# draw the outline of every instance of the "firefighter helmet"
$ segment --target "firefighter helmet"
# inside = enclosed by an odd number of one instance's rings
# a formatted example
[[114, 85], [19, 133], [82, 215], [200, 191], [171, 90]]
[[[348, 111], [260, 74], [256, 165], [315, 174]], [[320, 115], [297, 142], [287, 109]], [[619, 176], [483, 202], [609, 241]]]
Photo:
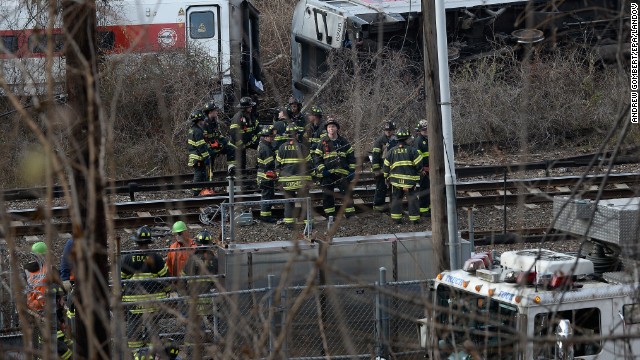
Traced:
[[410, 136], [410, 135], [409, 131], [402, 129], [397, 131], [396, 136], [398, 140], [405, 140], [409, 138]]
[[422, 130], [426, 130], [428, 127], [428, 121], [425, 119], [421, 119], [418, 123], [416, 128], [418, 131]]
[[190, 121], [196, 123], [194, 122], [205, 121], [206, 119], [206, 117], [203, 111], [201, 110], [195, 110], [191, 112], [189, 119]]
[[33, 244], [31, 248], [31, 253], [41, 255], [46, 254], [47, 250], [47, 245], [43, 242], [37, 242]]
[[339, 130], [340, 128], [340, 126], [336, 119], [332, 118], [329, 118], [325, 124], [325, 129], [327, 129], [329, 125], [335, 125]]
[[289, 122], [291, 123], [287, 124], [286, 129], [285, 131], [291, 135], [293, 135], [297, 134], [298, 130], [298, 129], [297, 125], [293, 122]]
[[388, 130], [395, 130], [397, 129], [395, 123], [392, 121], [388, 121], [384, 123], [383, 130], [387, 131]]
[[187, 230], [186, 224], [182, 221], [178, 221], [174, 223], [172, 227], [172, 233], [179, 233], [183, 232]]
[[201, 230], [196, 236], [194, 240], [198, 246], [207, 246], [212, 244], [213, 238], [210, 232], [206, 230]]
[[212, 111], [216, 110], [220, 109], [219, 108], [215, 102], [216, 101], [210, 100], [204, 105], [203, 109], [202, 109], [205, 114], [207, 114]]
[[180, 351], [179, 346], [176, 341], [172, 338], [168, 338], [170, 339], [165, 340], [166, 345], [164, 347], [165, 354], [170, 360], [174, 360], [178, 358], [179, 352]]
[[260, 136], [264, 136], [265, 137], [274, 135], [274, 131], [275, 129], [273, 125], [265, 125], [267, 126], [263, 126], [260, 131]]
[[252, 99], [251, 97], [242, 97], [240, 100], [239, 105], [236, 106], [239, 108], [250, 108], [256, 105], [256, 104]]
[[151, 229], [147, 226], [143, 226], [137, 229], [137, 230], [134, 238], [135, 242], [141, 244], [148, 243], [152, 242], [151, 231]]
[[322, 108], [316, 105], [315, 105], [311, 107], [310, 111], [310, 115], [314, 115], [320, 117], [324, 116], [323, 115], [323, 111]]

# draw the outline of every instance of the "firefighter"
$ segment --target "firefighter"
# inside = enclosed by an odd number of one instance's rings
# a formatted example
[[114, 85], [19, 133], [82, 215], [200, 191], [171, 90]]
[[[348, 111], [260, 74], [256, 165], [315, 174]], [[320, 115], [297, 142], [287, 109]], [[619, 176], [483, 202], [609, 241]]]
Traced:
[[391, 187], [391, 218], [398, 224], [402, 224], [402, 200], [405, 194], [407, 195], [409, 211], [409, 219], [412, 224], [416, 224], [420, 222], [419, 206], [417, 196], [415, 189], [420, 177], [423, 161], [422, 157], [415, 148], [408, 145], [407, 141], [410, 137], [409, 131], [403, 130], [399, 130], [396, 136], [398, 141], [398, 145], [389, 151], [384, 162], [383, 170], [384, 176]]
[[170, 245], [170, 250], [167, 255], [166, 264], [168, 268], [168, 272], [171, 277], [175, 277], [179, 276], [188, 258], [193, 252], [192, 248], [196, 246], [193, 240], [189, 236], [188, 230], [186, 224], [182, 221], [176, 221], [173, 225], [171, 230], [176, 241]]
[[[312, 167], [312, 159], [308, 148], [298, 140], [298, 127], [292, 122], [287, 125], [287, 132], [289, 135], [289, 140], [285, 143], [281, 145], [276, 154], [276, 168], [279, 174], [279, 182], [284, 190], [286, 198], [292, 198], [296, 197], [301, 198], [307, 197], [307, 192], [308, 184], [311, 180], [310, 171]], [[298, 216], [294, 214], [295, 204], [288, 201], [285, 205], [284, 224], [289, 229], [293, 229]], [[303, 215], [306, 213], [304, 205], [301, 209]]]
[[140, 349], [135, 352], [133, 359], [136, 360], [180, 360], [179, 352], [180, 352], [179, 346], [175, 340], [171, 338], [167, 339], [163, 339], [162, 343], [167, 345], [155, 346], [151, 346], [147, 348]]
[[[261, 141], [258, 147], [257, 164], [257, 181], [258, 185], [261, 190], [261, 200], [272, 200], [275, 196], [275, 188], [277, 177], [275, 169], [276, 165], [276, 153], [273, 147], [274, 139], [276, 131], [273, 126], [265, 126], [261, 131]], [[261, 203], [260, 220], [269, 223], [274, 223], [278, 221], [271, 215], [272, 204], [267, 204]]]
[[304, 131], [307, 124], [307, 120], [305, 115], [301, 112], [302, 108], [302, 102], [294, 96], [290, 96], [287, 103], [286, 108], [286, 113], [290, 123], [295, 125], [296, 130], [296, 134], [298, 142], [303, 142]]
[[[206, 117], [201, 110], [197, 110], [190, 113], [190, 118], [192, 125], [188, 134], [188, 145], [189, 155], [188, 166], [195, 168], [193, 182], [195, 183], [207, 181], [207, 168], [211, 163], [211, 159], [209, 155], [208, 147], [204, 135], [204, 125]], [[198, 196], [202, 189], [197, 186], [192, 187], [193, 192], [193, 196]]]
[[414, 139], [414, 145], [423, 158], [422, 169], [420, 175], [418, 199], [419, 197], [420, 215], [423, 217], [429, 217], [431, 212], [430, 203], [430, 189], [429, 166], [428, 126], [428, 122], [425, 118], [418, 122], [417, 131], [419, 132], [418, 136]]
[[[213, 180], [212, 172], [213, 166], [216, 156], [222, 155], [226, 156], [228, 174], [233, 174], [235, 167], [235, 146], [230, 143], [222, 134], [218, 118], [218, 112], [219, 108], [215, 102], [211, 100], [204, 105], [203, 112], [206, 116], [206, 120], [203, 128], [204, 132], [204, 137], [208, 147], [210, 158], [210, 165], [208, 168], [208, 180], [211, 181]], [[211, 191], [202, 195], [208, 195], [215, 192]]]
[[[213, 329], [213, 325], [214, 305], [212, 297], [204, 297], [200, 296], [216, 290], [216, 278], [197, 278], [187, 280], [187, 295], [196, 300], [189, 303], [191, 307], [188, 312], [191, 326], [187, 329], [187, 336], [191, 339], [187, 342], [200, 346], [205, 339], [203, 335], [207, 333], [207, 329]], [[213, 238], [210, 232], [206, 230], [202, 230], [195, 236], [195, 242], [198, 247], [192, 255], [190, 255], [181, 273], [182, 276], [206, 276], [218, 274], [218, 260], [215, 252], [213, 248]]]
[[168, 269], [162, 257], [157, 253], [149, 251], [149, 246], [153, 241], [150, 228], [142, 225], [130, 239], [135, 242], [137, 249], [143, 251], [125, 255], [121, 261], [121, 280], [142, 280], [124, 284], [122, 288], [122, 301], [124, 305], [128, 345], [135, 355], [137, 348], [145, 347], [150, 344], [150, 336], [158, 336], [157, 324], [159, 319], [159, 304], [145, 303], [129, 306], [125, 305], [130, 302], [141, 302], [162, 299], [167, 297], [168, 287], [163, 282], [155, 280], [167, 276]]
[[287, 124], [288, 120], [284, 111], [280, 111], [278, 115], [278, 119], [273, 125], [275, 132], [273, 147], [274, 151], [277, 151], [281, 145], [287, 141], [289, 137], [286, 131]]
[[321, 139], [314, 153], [315, 174], [320, 180], [323, 190], [323, 203], [324, 211], [326, 216], [335, 216], [336, 212], [335, 206], [334, 189], [337, 186], [343, 195], [343, 204], [346, 204], [345, 215], [348, 219], [355, 215], [355, 210], [351, 196], [350, 183], [353, 179], [355, 174], [356, 161], [354, 151], [350, 143], [343, 137], [339, 135], [340, 124], [334, 119], [330, 118], [325, 124], [326, 133]]
[[320, 142], [320, 140], [326, 133], [326, 131], [322, 117], [323, 117], [323, 111], [321, 107], [315, 105], [311, 107], [310, 112], [308, 116], [309, 123], [307, 125], [305, 132], [305, 142], [309, 144], [310, 151], [314, 152]]
[[[49, 269], [45, 258], [48, 250], [47, 245], [43, 242], [35, 242], [31, 248], [31, 255], [35, 258], [23, 266], [26, 278], [27, 306], [39, 326], [35, 327], [34, 335], [37, 340], [38, 345], [41, 347], [43, 339], [41, 333], [46, 322], [41, 323], [44, 319], [45, 306], [47, 303], [47, 289], [53, 293], [56, 321], [56, 344], [58, 357], [62, 359], [70, 359], [73, 354], [72, 350], [73, 341], [67, 336], [66, 321], [66, 315], [64, 297], [64, 289], [58, 278], [51, 276], [57, 272], [56, 268]], [[50, 269], [54, 273], [49, 273]]]
[[374, 174], [376, 185], [373, 204], [373, 209], [377, 211], [385, 211], [387, 208], [385, 202], [388, 190], [385, 179], [382, 172], [382, 169], [385, 157], [389, 150], [396, 146], [398, 142], [394, 134], [396, 129], [395, 123], [391, 121], [384, 122], [383, 130], [383, 134], [374, 141], [372, 152], [372, 170]]
[[256, 149], [258, 144], [258, 132], [259, 130], [257, 118], [253, 115], [253, 107], [257, 104], [249, 97], [242, 97], [237, 107], [241, 109], [233, 117], [230, 128], [230, 138], [232, 143], [236, 148], [236, 163], [240, 171], [246, 170], [246, 152], [248, 148]]

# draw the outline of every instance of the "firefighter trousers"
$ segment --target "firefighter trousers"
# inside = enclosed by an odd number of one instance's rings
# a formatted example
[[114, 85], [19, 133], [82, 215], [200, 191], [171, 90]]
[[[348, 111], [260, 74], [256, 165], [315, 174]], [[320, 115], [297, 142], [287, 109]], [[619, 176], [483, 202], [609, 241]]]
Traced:
[[[273, 200], [275, 196], [275, 181], [268, 181], [264, 180], [260, 183], [261, 195], [261, 200]], [[261, 203], [260, 216], [261, 218], [268, 217], [272, 217], [272, 204]]]
[[[304, 203], [301, 204], [300, 211], [296, 211], [295, 202], [286, 202], [284, 208], [284, 224], [295, 224], [296, 220], [302, 217], [306, 217], [306, 204]], [[308, 196], [306, 188], [305, 187], [299, 189], [293, 190], [285, 190], [285, 198], [304, 198]]]
[[407, 195], [409, 215], [409, 220], [413, 222], [417, 222], [420, 218], [418, 198], [415, 186], [410, 188], [404, 188], [393, 186], [392, 185], [391, 207], [391, 218], [398, 222], [402, 221], [403, 212], [403, 208], [402, 201], [405, 194]]
[[386, 209], [385, 203], [388, 190], [388, 187], [386, 183], [385, 179], [383, 175], [375, 176], [375, 187], [376, 185], [373, 203], [373, 209], [378, 211], [382, 211]]
[[[193, 181], [194, 183], [203, 182], [207, 181], [207, 167], [203, 165], [201, 166], [194, 166], [194, 174]], [[193, 196], [198, 196], [202, 188], [198, 186], [195, 186], [192, 188], [193, 192]]]
[[335, 197], [334, 188], [337, 187], [343, 196], [342, 203], [345, 208], [345, 216], [348, 217], [355, 215], [355, 210], [349, 186], [349, 182], [346, 178], [331, 173], [328, 177], [323, 178], [323, 207], [326, 216], [336, 216]]
[[429, 173], [420, 177], [419, 186], [419, 191], [418, 195], [419, 199], [420, 215], [422, 216], [426, 216], [430, 214], [430, 184]]

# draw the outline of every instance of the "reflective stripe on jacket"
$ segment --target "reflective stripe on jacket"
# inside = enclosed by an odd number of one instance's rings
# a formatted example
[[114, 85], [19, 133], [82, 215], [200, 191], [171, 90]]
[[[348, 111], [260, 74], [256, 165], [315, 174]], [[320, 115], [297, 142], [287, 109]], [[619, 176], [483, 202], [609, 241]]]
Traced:
[[389, 178], [392, 186], [403, 188], [410, 188], [416, 185], [420, 178], [420, 172], [422, 168], [422, 163], [423, 159], [416, 149], [403, 143], [401, 143], [389, 151], [387, 157], [384, 162], [383, 170], [385, 178]]

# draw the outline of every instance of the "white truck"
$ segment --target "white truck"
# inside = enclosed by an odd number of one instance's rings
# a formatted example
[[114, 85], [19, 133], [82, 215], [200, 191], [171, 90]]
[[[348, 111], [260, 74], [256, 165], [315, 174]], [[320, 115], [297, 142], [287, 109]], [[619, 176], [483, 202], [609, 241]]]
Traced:
[[433, 291], [433, 308], [428, 317], [417, 321], [421, 345], [432, 358], [451, 359], [628, 359], [640, 357], [640, 300], [638, 296], [638, 279], [627, 272], [610, 272], [599, 275], [594, 274], [594, 263], [589, 260], [562, 253], [541, 249], [504, 252], [500, 257], [499, 263], [486, 253], [472, 256], [461, 270], [445, 271], [436, 276]]
[[[251, 0], [115, 0], [98, 9], [98, 21], [97, 34], [99, 51], [106, 55], [119, 57], [152, 55], [182, 51], [186, 48], [198, 48], [211, 57], [211, 78], [218, 82], [212, 92], [219, 104], [236, 102], [240, 97], [262, 92], [259, 33], [259, 13]], [[48, 38], [46, 34], [48, 8], [43, 3], [9, 0], [0, 4], [0, 74], [7, 83], [11, 91], [22, 94], [42, 93], [46, 78], [44, 73]], [[52, 40], [54, 44], [53, 63], [53, 80], [59, 84], [64, 84], [64, 47], [67, 40], [61, 30], [61, 20], [57, 17], [53, 30]]]

